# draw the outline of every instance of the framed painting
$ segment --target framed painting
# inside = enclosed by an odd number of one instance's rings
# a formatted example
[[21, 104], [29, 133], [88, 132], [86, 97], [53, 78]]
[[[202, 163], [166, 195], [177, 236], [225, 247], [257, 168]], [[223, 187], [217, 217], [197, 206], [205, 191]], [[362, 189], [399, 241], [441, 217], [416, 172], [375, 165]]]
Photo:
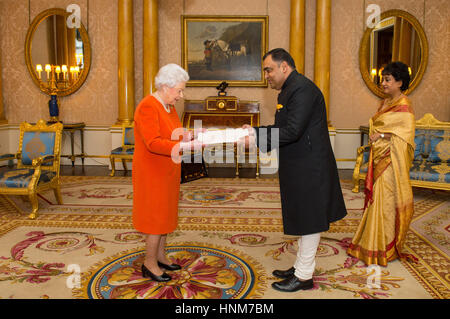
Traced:
[[268, 83], [265, 79], [262, 64], [262, 57], [267, 52], [268, 16], [182, 16], [182, 67], [189, 72], [190, 79], [186, 86], [216, 86], [225, 81], [231, 86], [251, 86], [266, 87]]

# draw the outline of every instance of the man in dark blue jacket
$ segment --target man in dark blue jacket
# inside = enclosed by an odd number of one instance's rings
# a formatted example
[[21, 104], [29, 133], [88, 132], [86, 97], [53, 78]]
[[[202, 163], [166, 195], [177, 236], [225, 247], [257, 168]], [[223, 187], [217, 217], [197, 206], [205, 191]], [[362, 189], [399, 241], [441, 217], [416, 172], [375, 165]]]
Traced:
[[[273, 275], [284, 280], [272, 284], [274, 289], [289, 292], [313, 288], [313, 276], [316, 252], [320, 241], [320, 233], [329, 230], [329, 224], [345, 217], [346, 209], [340, 185], [336, 163], [330, 141], [324, 97], [319, 88], [310, 80], [296, 71], [294, 60], [286, 50], [278, 48], [267, 52], [263, 59], [265, 77], [272, 89], [280, 90], [274, 124], [252, 128], [246, 125], [261, 151], [266, 152], [276, 148], [279, 154], [279, 178], [284, 234], [301, 236], [298, 241], [299, 247], [296, 261], [293, 267], [287, 270], [274, 270]], [[272, 140], [278, 136], [278, 141]]]

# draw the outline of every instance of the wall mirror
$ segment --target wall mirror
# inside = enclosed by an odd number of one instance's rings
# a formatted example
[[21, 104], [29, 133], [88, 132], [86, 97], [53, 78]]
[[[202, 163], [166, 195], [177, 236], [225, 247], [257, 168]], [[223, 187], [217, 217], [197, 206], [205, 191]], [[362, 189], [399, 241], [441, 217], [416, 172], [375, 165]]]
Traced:
[[381, 73], [384, 67], [389, 63], [393, 61], [400, 61], [409, 66], [411, 80], [409, 88], [405, 93], [409, 94], [417, 87], [421, 80], [426, 69], [428, 61], [428, 42], [424, 31], [421, 25], [415, 17], [405, 11], [399, 10], [389, 10], [381, 14], [380, 21], [375, 27], [366, 29], [361, 42], [359, 54], [360, 70], [362, 76], [367, 86], [373, 93], [382, 98], [386, 97], [381, 87]]
[[91, 48], [87, 31], [81, 22], [79, 28], [68, 26], [67, 19], [71, 13], [59, 8], [54, 8], [43, 11], [34, 19], [29, 28], [27, 33], [25, 45], [25, 57], [28, 70], [35, 84], [44, 92], [49, 95], [66, 96], [76, 92], [82, 85], [86, 79], [89, 72], [91, 61]]

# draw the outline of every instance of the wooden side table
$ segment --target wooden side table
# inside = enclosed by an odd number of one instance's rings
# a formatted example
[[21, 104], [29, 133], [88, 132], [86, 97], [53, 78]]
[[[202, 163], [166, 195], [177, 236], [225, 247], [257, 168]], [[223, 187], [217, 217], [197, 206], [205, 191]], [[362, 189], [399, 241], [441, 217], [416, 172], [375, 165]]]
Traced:
[[[66, 157], [71, 159], [72, 163], [72, 167], [74, 167], [76, 157], [80, 157], [82, 161], [82, 165], [84, 166], [84, 160], [85, 156], [84, 151], [84, 133], [85, 123], [81, 122], [79, 123], [63, 123], [63, 131], [66, 131], [70, 133], [71, 147], [71, 155], [62, 155], [62, 157]], [[81, 149], [81, 153], [79, 154], [74, 154], [74, 135], [76, 131], [80, 131]]]

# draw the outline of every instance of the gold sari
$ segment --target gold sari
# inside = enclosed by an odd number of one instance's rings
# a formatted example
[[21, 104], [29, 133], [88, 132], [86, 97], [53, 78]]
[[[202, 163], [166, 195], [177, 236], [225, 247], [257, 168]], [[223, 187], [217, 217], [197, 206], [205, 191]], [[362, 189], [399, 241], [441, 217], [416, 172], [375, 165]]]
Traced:
[[379, 133], [391, 134], [390, 139], [380, 138], [371, 144], [367, 174], [365, 184], [366, 200], [364, 212], [361, 221], [349, 247], [346, 253], [363, 261], [368, 265], [373, 264], [386, 266], [387, 262], [407, 256], [401, 252], [413, 213], [413, 196], [409, 178], [409, 172], [414, 155], [414, 148], [415, 120], [410, 101], [406, 96], [402, 95], [399, 99], [395, 100], [383, 110], [381, 105], [374, 117], [370, 119], [370, 134]]

